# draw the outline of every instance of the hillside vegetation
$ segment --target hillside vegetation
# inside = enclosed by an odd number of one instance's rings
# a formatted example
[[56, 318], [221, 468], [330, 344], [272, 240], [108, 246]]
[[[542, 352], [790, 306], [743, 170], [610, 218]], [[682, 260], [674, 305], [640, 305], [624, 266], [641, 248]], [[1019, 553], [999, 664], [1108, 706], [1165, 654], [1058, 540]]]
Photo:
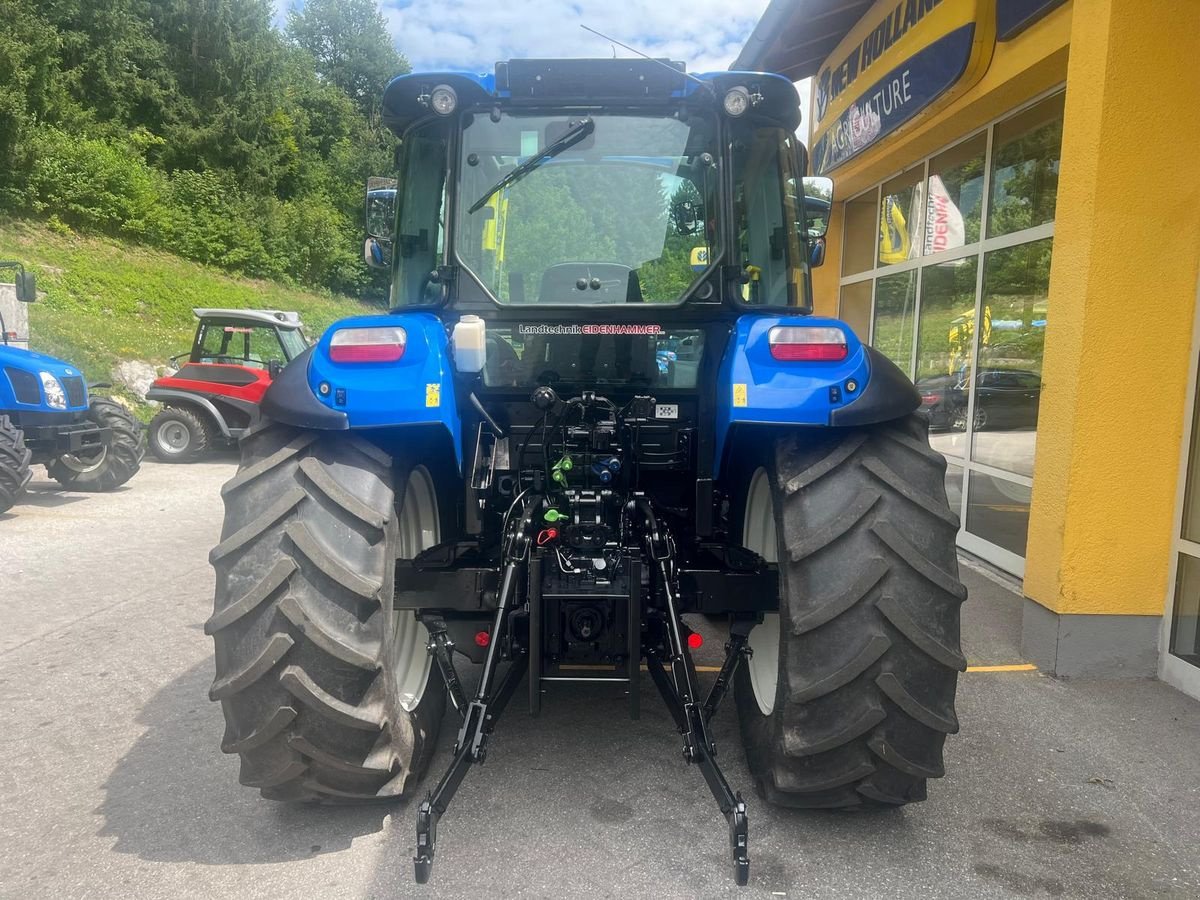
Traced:
[[46, 294], [30, 307], [32, 347], [80, 366], [90, 381], [110, 381], [114, 367], [122, 360], [138, 360], [158, 365], [189, 349], [196, 323], [192, 307], [268, 308], [299, 311], [309, 337], [315, 337], [337, 318], [382, 310], [336, 294], [314, 292], [269, 281], [235, 276], [153, 249], [130, 246], [113, 239], [62, 234], [26, 223], [0, 223], [0, 258], [21, 260], [37, 276], [39, 292]]
[[58, 229], [123, 238], [239, 274], [277, 279], [362, 296], [383, 296], [385, 280], [362, 262], [360, 229], [365, 178], [390, 172], [394, 140], [381, 124], [380, 106], [386, 81], [410, 67], [394, 45], [374, 0], [310, 0], [290, 2], [283, 29], [272, 26], [277, 4], [265, 0], [0, 0], [0, 216], [42, 221]]

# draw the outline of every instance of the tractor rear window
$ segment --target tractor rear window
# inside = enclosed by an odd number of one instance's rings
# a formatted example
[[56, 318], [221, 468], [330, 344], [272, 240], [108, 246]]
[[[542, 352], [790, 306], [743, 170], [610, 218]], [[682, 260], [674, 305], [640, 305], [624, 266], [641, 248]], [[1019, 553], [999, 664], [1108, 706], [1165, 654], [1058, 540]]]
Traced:
[[695, 114], [686, 121], [664, 116], [559, 113], [554, 115], [475, 116], [464, 129], [455, 212], [455, 246], [460, 261], [498, 302], [509, 304], [577, 304], [678, 303], [716, 257], [717, 155], [712, 121]]

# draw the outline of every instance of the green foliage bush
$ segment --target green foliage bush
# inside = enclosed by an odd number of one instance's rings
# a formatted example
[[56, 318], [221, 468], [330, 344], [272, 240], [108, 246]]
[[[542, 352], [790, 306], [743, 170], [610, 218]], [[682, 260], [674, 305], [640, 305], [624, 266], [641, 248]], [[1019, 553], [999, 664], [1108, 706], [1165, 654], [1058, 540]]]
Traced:
[[233, 273], [287, 280], [353, 294], [383, 294], [382, 276], [365, 267], [359, 251], [362, 191], [366, 176], [388, 172], [392, 141], [379, 123], [378, 102], [387, 79], [409, 67], [393, 46], [377, 8], [368, 0], [311, 2], [289, 15], [286, 34], [272, 28], [273, 3], [261, 0], [0, 0], [0, 163], [0, 214], [31, 216], [64, 228], [136, 240]]

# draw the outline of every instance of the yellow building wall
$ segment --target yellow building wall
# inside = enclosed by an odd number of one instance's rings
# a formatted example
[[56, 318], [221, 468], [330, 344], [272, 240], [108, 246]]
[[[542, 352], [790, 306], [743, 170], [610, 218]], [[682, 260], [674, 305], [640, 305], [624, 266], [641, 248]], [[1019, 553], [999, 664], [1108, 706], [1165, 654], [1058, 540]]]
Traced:
[[918, 115], [915, 120], [830, 173], [835, 183], [835, 202], [830, 224], [826, 264], [813, 271], [814, 309], [821, 315], [837, 315], [841, 264], [842, 203], [837, 203], [897, 174], [949, 144], [965, 136], [1035, 96], [1063, 83], [1066, 79], [1068, 48], [1070, 41], [1072, 2], [1068, 2], [1025, 30], [1013, 40], [998, 43], [988, 69], [979, 82], [944, 107], [932, 106], [932, 112]]
[[[1200, 32], [1190, 4], [1157, 0], [1072, 0], [1012, 40], [998, 44], [989, 69], [977, 84], [943, 108], [926, 114], [835, 171], [835, 196], [843, 200], [895, 175], [1032, 98], [1066, 82], [1066, 106], [1034, 484], [1024, 592], [1047, 608], [1063, 614], [1161, 615], [1174, 530], [1178, 466], [1200, 263]], [[834, 203], [825, 267], [814, 271], [815, 308], [820, 314], [837, 315], [841, 258], [842, 203]]]
[[1077, 0], [1072, 30], [1033, 497], [1025, 587], [1026, 595], [1058, 613], [1160, 615], [1163, 607], [1174, 526], [1178, 466], [1200, 260], [1200, 176], [1197, 171], [1200, 142], [1200, 31], [1189, 3]]

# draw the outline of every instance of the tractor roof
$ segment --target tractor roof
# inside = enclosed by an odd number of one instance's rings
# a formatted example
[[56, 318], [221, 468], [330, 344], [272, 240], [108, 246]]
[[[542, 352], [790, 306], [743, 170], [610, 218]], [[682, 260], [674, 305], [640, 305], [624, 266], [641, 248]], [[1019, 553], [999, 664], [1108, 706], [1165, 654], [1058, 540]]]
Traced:
[[297, 329], [303, 327], [299, 314], [292, 311], [242, 309], [194, 308], [193, 312], [196, 317], [201, 319], [210, 318], [226, 320], [237, 320], [262, 324], [269, 324], [280, 328], [291, 329]]
[[771, 73], [727, 71], [689, 74], [681, 61], [627, 59], [522, 59], [496, 63], [494, 73], [443, 72], [413, 73], [395, 77], [384, 90], [383, 121], [398, 135], [413, 122], [429, 115], [429, 92], [438, 85], [450, 85], [458, 95], [460, 108], [495, 105], [545, 107], [608, 105], [627, 107], [690, 98], [702, 101], [709, 96], [715, 109], [720, 109], [720, 98], [731, 88], [741, 85], [763, 96], [758, 111], [777, 120], [783, 126], [793, 130], [800, 126], [799, 99], [794, 85], [784, 77]]

